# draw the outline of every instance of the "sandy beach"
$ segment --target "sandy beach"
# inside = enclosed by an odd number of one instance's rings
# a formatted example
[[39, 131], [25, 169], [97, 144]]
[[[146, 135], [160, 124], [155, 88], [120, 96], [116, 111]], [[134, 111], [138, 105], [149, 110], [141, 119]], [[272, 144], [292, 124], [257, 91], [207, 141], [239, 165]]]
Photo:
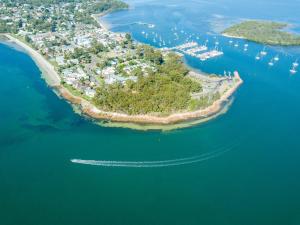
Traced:
[[29, 54], [39, 67], [42, 70], [44, 78], [45, 78], [49, 86], [54, 86], [52, 87], [58, 86], [60, 85], [61, 79], [59, 75], [57, 73], [52, 65], [38, 52], [23, 42], [9, 34], [5, 34], [6, 37], [11, 41], [15, 43], [21, 47]]
[[230, 38], [241, 39], [245, 39], [245, 38], [241, 36], [237, 36], [229, 35], [225, 33], [222, 33], [222, 36]]
[[33, 49], [28, 45], [21, 41], [6, 33], [6, 37], [24, 49], [33, 59], [37, 64], [42, 71], [44, 77], [46, 81], [49, 85], [57, 90], [60, 95], [71, 103], [79, 106], [82, 112], [92, 118], [97, 119], [114, 121], [119, 122], [129, 122], [143, 124], [158, 124], [162, 125], [167, 124], [172, 124], [179, 123], [184, 121], [193, 120], [201, 118], [205, 118], [210, 117], [216, 114], [222, 110], [223, 103], [227, 102], [228, 100], [243, 82], [238, 73], [239, 72], [234, 72], [235, 85], [226, 91], [220, 98], [207, 108], [191, 112], [175, 113], [168, 116], [163, 117], [150, 115], [130, 115], [121, 113], [111, 112], [106, 112], [99, 109], [94, 105], [90, 102], [78, 96], [73, 95], [68, 89], [61, 85], [61, 79], [55, 69], [40, 53]]

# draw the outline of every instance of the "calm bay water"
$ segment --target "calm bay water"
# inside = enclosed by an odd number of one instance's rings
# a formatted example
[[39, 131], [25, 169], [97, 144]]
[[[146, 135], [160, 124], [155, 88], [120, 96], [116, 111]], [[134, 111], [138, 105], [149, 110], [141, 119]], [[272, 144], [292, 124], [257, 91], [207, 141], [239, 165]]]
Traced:
[[[57, 97], [41, 78], [39, 70], [29, 56], [17, 50], [0, 43], [0, 220], [0, 225], [71, 224], [123, 224], [234, 225], [300, 225], [300, 144], [298, 136], [300, 132], [300, 73], [293, 76], [289, 75], [290, 64], [300, 56], [300, 48], [267, 48], [268, 54], [262, 61], [256, 62], [253, 57], [264, 47], [250, 42], [247, 53], [243, 51], [244, 41], [239, 41], [239, 48], [230, 47], [227, 38], [220, 37], [217, 32], [225, 26], [241, 18], [268, 19], [290, 22], [296, 25], [300, 20], [300, 1], [261, 1], [255, 5], [250, 1], [166, 1], [127, 1], [132, 5], [132, 10], [119, 12], [106, 16], [105, 20], [111, 24], [113, 30], [131, 32], [136, 40], [155, 45], [152, 38], [145, 39], [141, 32], [157, 33], [170, 42], [169, 46], [182, 43], [191, 33], [200, 36], [199, 42], [208, 40], [211, 48], [218, 39], [225, 56], [202, 63], [192, 58], [185, 58], [189, 65], [209, 73], [238, 70], [245, 82], [235, 95], [235, 99], [229, 111], [216, 119], [194, 127], [167, 132], [150, 131], [146, 132], [126, 129], [101, 127], [75, 113], [70, 105]], [[69, 160], [75, 158], [97, 160], [132, 161], [153, 161], [178, 159], [223, 151], [228, 152], [197, 163], [163, 168], [115, 168], [73, 164]], [[175, 41], [171, 29], [175, 26], [187, 33], [181, 35], [180, 40]], [[267, 65], [270, 58], [278, 54], [281, 60], [271, 68]], [[156, 24], [153, 29], [137, 22]]]

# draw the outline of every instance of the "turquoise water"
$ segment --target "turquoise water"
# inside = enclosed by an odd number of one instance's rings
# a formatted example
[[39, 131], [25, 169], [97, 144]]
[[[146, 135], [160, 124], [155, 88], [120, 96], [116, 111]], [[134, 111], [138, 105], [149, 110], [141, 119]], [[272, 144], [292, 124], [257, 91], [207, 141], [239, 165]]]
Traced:
[[[4, 44], [0, 44], [0, 191], [0, 225], [98, 224], [111, 225], [155, 224], [253, 225], [296, 225], [300, 223], [300, 144], [298, 136], [300, 132], [300, 73], [290, 76], [289, 71], [292, 62], [300, 56], [300, 48], [267, 48], [268, 56], [259, 63], [253, 59], [263, 46], [249, 42], [249, 49], [246, 54], [242, 48], [242, 40], [238, 49], [229, 46], [228, 40], [215, 34], [220, 27], [242, 18], [272, 19], [297, 24], [300, 18], [298, 11], [300, 3], [296, 1], [283, 2], [273, 1], [261, 1], [255, 5], [248, 1], [184, 1], [152, 1], [128, 1], [134, 7], [129, 11], [123, 11], [109, 15], [104, 19], [112, 24], [114, 31], [130, 31], [137, 40], [152, 43], [142, 38], [141, 31], [149, 28], [136, 24], [128, 25], [138, 21], [156, 24], [152, 30], [167, 38], [171, 28], [176, 25], [189, 33], [198, 33], [204, 41], [207, 37], [211, 46], [215, 35], [225, 53], [223, 57], [204, 62], [186, 58], [189, 65], [210, 73], [221, 73], [225, 70], [238, 70], [245, 82], [235, 95], [235, 100], [227, 113], [211, 121], [190, 128], [167, 132], [151, 131], [146, 132], [127, 129], [101, 127], [73, 112], [72, 107], [53, 92], [41, 78], [39, 70], [29, 56]], [[185, 159], [183, 165], [153, 168], [102, 167], [70, 163], [71, 159], [127, 161], [162, 161], [195, 157], [202, 159], [195, 163]], [[271, 69], [267, 64], [268, 60], [278, 53], [281, 60]], [[207, 158], [204, 154], [212, 156]]]

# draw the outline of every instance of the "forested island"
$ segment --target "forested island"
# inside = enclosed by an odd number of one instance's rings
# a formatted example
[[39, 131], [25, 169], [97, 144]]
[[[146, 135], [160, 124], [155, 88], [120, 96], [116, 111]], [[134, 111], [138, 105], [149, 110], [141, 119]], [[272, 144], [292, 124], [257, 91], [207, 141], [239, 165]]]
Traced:
[[110, 32], [101, 26], [96, 15], [128, 8], [128, 5], [118, 0], [5, 0], [0, 2], [0, 32], [11, 40], [24, 48], [38, 64], [51, 85], [65, 98], [71, 102], [79, 105], [84, 113], [94, 118], [115, 120], [114, 121], [146, 123], [158, 123], [162, 124], [171, 123], [208, 116], [216, 113], [222, 108], [222, 104], [227, 100], [242, 82], [238, 74], [226, 77], [206, 76], [190, 71], [182, 61], [181, 57], [170, 51], [163, 51], [134, 41], [130, 34]]
[[238, 24], [232, 26], [226, 29], [222, 33], [223, 35], [232, 37], [241, 38], [260, 43], [264, 44], [273, 45], [291, 46], [296, 45], [300, 45], [300, 35], [295, 34], [282, 30], [288, 27], [288, 24], [269, 21], [245, 21]]

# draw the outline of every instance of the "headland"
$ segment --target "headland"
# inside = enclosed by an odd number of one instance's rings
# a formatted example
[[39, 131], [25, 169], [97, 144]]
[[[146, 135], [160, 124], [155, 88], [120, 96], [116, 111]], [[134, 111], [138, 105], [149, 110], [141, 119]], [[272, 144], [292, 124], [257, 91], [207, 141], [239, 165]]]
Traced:
[[[49, 41], [58, 38], [68, 40], [63, 33], [56, 32], [46, 33], [40, 38], [40, 34], [24, 35], [19, 33], [15, 35], [6, 33], [5, 35], [8, 39], [24, 49], [33, 59], [41, 70], [48, 85], [55, 89], [59, 95], [71, 103], [77, 105], [84, 114], [96, 120], [104, 120], [125, 123], [161, 125], [175, 124], [190, 121], [213, 118], [221, 112], [224, 105], [243, 82], [236, 70], [233, 76], [224, 77], [213, 75], [208, 75], [188, 70], [177, 56], [170, 52], [162, 52], [151, 47], [135, 43], [131, 39], [127, 34], [115, 34], [107, 30], [100, 22], [97, 27], [78, 25], [81, 29], [86, 27], [87, 31], [79, 30], [77, 36], [73, 37], [76, 41], [61, 47], [65, 48], [64, 57], [61, 57], [61, 48], [50, 55], [49, 50], [42, 47], [45, 43], [45, 39]], [[179, 93], [176, 97], [164, 92], [160, 93], [162, 102], [156, 100], [149, 106], [149, 111], [137, 108], [134, 101], [125, 106], [119, 105], [119, 103], [129, 98], [135, 99], [137, 95], [143, 95], [143, 89], [135, 89], [143, 81], [146, 85], [150, 82], [161, 86], [157, 91], [166, 87], [166, 90], [173, 89], [174, 94]], [[109, 55], [110, 59], [120, 51], [126, 55], [131, 54], [131, 58], [129, 63], [122, 64], [121, 72], [120, 67], [104, 66], [99, 65], [99, 61], [92, 60], [102, 54]], [[84, 46], [92, 43], [84, 42], [89, 39], [80, 40], [79, 34], [85, 36], [92, 36], [94, 42], [95, 37], [101, 38], [102, 43], [93, 43], [93, 48]], [[87, 69], [95, 69], [98, 75], [97, 68], [100, 68], [101, 80], [97, 80], [96, 76], [87, 78], [86, 73]], [[112, 97], [118, 96], [123, 93], [123, 98], [114, 105], [107, 101]], [[78, 41], [84, 45], [79, 50], [74, 45]], [[91, 51], [89, 56], [82, 52], [86, 47]], [[170, 75], [169, 69], [174, 67], [175, 78]], [[156, 101], [161, 108], [153, 111]], [[124, 76], [115, 75], [115, 69]], [[109, 65], [119, 64], [113, 60]], [[79, 58], [74, 57], [74, 52], [79, 54]], [[117, 89], [117, 95], [112, 95], [113, 91]], [[114, 44], [113, 51], [107, 50]], [[97, 81], [102, 85], [95, 88]], [[92, 16], [98, 22], [97, 15]], [[141, 58], [136, 58], [136, 54], [140, 55]], [[105, 72], [110, 74], [105, 78]], [[91, 68], [91, 64], [98, 65]], [[125, 93], [129, 87], [133, 88]], [[86, 57], [81, 62], [82, 56]], [[150, 96], [148, 101], [153, 101]], [[134, 77], [132, 73], [138, 73]], [[163, 96], [171, 96], [167, 99]]]

